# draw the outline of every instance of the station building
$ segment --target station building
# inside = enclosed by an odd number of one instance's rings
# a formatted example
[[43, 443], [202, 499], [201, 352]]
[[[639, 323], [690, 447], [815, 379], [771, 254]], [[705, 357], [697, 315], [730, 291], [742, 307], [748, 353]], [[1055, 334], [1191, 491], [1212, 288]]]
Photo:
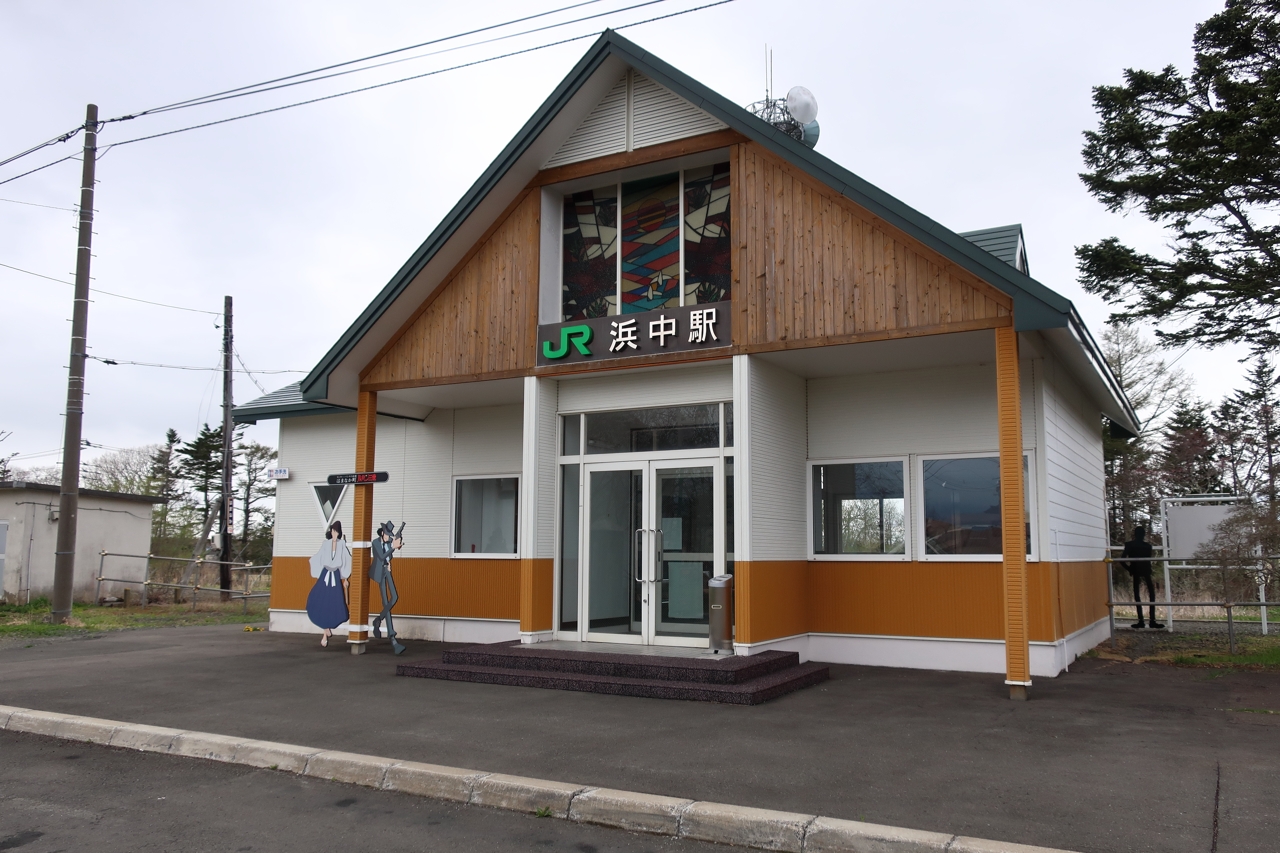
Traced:
[[[280, 418], [280, 464], [289, 470], [278, 489], [271, 630], [314, 631], [303, 608], [312, 582], [307, 564], [331, 519], [341, 519], [355, 550], [349, 642], [361, 652], [380, 597], [366, 579], [373, 523], [405, 522], [405, 546], [394, 562], [399, 636], [466, 642], [572, 640], [654, 646], [707, 645], [707, 583], [715, 575], [735, 575], [735, 652], [786, 649], [816, 661], [1002, 673], [1015, 693], [1037, 676], [1055, 676], [1107, 632], [1102, 417], [1117, 430], [1138, 431], [1134, 413], [1071, 302], [1031, 277], [1020, 226], [956, 234], [619, 36], [607, 31], [305, 379], [236, 409], [238, 422]], [[377, 485], [328, 486], [330, 473], [386, 471]]]

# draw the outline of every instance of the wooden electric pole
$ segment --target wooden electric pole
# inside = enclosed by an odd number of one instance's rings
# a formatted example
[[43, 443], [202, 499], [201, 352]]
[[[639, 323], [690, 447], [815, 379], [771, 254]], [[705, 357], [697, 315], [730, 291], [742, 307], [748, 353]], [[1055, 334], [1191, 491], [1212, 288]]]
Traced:
[[228, 295], [224, 297], [223, 350], [223, 410], [222, 433], [223, 443], [222, 492], [223, 498], [220, 510], [219, 531], [220, 536], [219, 569], [220, 587], [223, 601], [229, 600], [228, 592], [231, 588], [232, 535], [233, 530], [232, 517], [234, 502], [232, 491], [232, 476], [234, 468], [232, 411], [233, 401], [233, 323], [232, 297]]
[[74, 578], [77, 527], [80, 453], [81, 449], [86, 349], [96, 156], [97, 106], [89, 103], [86, 112], [74, 297], [61, 479], [52, 610], [52, 620], [56, 625], [65, 622], [71, 615]]

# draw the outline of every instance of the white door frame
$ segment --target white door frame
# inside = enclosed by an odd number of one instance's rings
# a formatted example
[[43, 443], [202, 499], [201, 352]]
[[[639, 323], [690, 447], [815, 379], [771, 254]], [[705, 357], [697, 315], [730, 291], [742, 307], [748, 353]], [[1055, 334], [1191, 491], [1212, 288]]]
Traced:
[[[725, 566], [725, 510], [723, 468], [723, 455], [689, 455], [664, 454], [660, 457], [613, 459], [583, 463], [580, 474], [583, 493], [580, 522], [581, 540], [578, 563], [578, 632], [557, 632], [561, 635], [577, 633], [577, 640], [637, 645], [705, 647], [708, 642], [707, 636], [659, 636], [657, 632], [661, 601], [661, 574], [658, 561], [662, 540], [658, 485], [659, 472], [675, 469], [706, 468], [711, 470], [713, 513], [713, 575], [723, 575]], [[590, 565], [591, 473], [605, 471], [641, 471], [641, 526], [632, 532], [630, 539], [633, 555], [639, 542], [640, 566], [632, 568], [633, 578], [643, 584], [640, 632], [623, 634], [590, 631]], [[628, 619], [632, 616], [632, 597], [628, 594]]]

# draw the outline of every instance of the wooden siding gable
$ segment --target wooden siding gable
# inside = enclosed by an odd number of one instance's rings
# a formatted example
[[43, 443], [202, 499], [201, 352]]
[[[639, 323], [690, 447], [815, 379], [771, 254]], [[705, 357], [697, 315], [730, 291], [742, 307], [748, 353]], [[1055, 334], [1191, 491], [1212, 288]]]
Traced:
[[377, 390], [475, 378], [521, 375], [530, 371], [534, 363], [538, 298], [541, 213], [539, 193], [528, 190], [517, 199], [408, 320], [361, 374], [362, 386]]
[[733, 282], [735, 344], [752, 352], [892, 336], [993, 327], [1011, 323], [1012, 299], [756, 143], [735, 145], [731, 169], [734, 241]]

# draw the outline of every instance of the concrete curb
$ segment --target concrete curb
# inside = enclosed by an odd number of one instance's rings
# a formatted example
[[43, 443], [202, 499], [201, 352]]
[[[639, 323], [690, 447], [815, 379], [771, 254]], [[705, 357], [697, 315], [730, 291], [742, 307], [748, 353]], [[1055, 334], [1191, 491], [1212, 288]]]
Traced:
[[41, 711], [0, 705], [0, 730], [36, 734], [133, 750], [170, 754], [281, 771], [386, 790], [674, 837], [681, 837], [757, 849], [801, 853], [1065, 853], [1069, 851], [972, 838], [802, 814], [667, 797], [484, 772], [337, 751]]

